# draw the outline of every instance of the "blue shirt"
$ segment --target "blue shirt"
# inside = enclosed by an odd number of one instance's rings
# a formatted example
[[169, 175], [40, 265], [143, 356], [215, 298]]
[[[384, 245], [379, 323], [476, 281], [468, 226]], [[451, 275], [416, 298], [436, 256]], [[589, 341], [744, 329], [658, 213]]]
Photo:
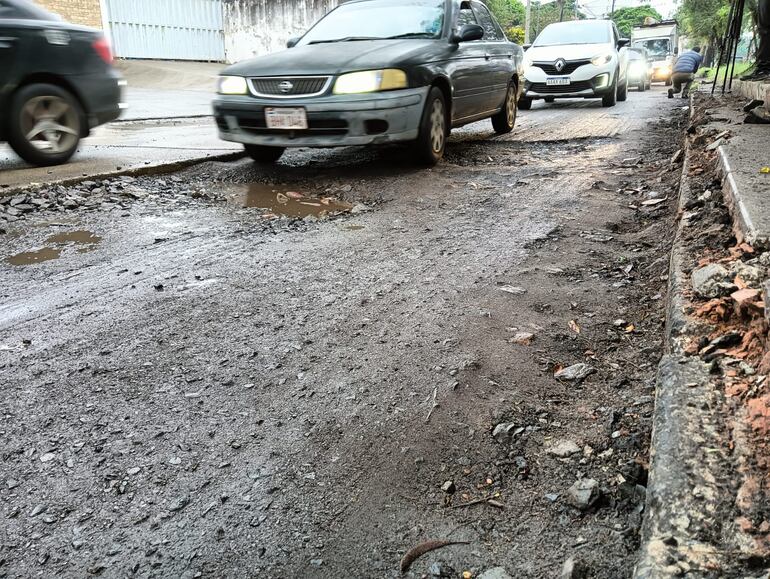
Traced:
[[702, 62], [703, 58], [699, 53], [691, 50], [689, 50], [680, 55], [675, 64], [673, 70], [674, 73], [696, 73]]

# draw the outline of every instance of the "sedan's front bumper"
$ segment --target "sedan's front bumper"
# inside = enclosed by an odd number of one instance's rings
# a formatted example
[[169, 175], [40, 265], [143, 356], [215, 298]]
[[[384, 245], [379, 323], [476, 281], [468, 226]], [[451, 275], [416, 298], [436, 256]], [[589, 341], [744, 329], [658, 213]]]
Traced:
[[[360, 95], [335, 95], [311, 98], [283, 99], [272, 99], [265, 97], [220, 95], [212, 103], [220, 139], [248, 144], [283, 147], [326, 147], [379, 144], [416, 140], [418, 136], [421, 118], [429, 87], [410, 89]], [[307, 114], [308, 130], [280, 130], [266, 128], [265, 107], [303, 107]]]

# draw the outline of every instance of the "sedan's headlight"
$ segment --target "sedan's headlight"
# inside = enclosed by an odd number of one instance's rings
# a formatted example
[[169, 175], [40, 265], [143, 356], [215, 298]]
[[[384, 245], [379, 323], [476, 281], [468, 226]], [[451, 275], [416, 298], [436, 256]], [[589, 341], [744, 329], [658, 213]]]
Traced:
[[220, 76], [218, 80], [218, 93], [225, 95], [243, 95], [248, 94], [248, 88], [246, 79], [244, 77], [234, 76]]
[[342, 75], [337, 79], [333, 90], [334, 94], [357, 94], [408, 88], [408, 82], [406, 73], [398, 69], [386, 69], [382, 70], [375, 70], [350, 73]]
[[610, 52], [598, 55], [591, 59], [591, 63], [596, 66], [602, 66], [608, 63], [612, 60], [613, 54]]

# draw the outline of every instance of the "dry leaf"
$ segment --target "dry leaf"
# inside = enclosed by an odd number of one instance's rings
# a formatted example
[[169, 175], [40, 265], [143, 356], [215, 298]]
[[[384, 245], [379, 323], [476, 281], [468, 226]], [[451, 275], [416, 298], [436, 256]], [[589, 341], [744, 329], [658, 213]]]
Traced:
[[579, 325], [576, 321], [577, 320], [570, 320], [568, 324], [569, 327], [574, 333], [579, 334], [581, 333], [581, 329]]

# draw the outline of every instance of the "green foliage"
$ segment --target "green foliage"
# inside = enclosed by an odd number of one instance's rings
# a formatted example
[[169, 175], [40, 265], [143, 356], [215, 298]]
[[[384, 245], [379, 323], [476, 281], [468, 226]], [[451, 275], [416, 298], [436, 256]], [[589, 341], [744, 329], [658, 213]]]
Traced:
[[679, 34], [684, 33], [691, 41], [708, 45], [714, 44], [726, 31], [730, 0], [683, 0], [677, 12], [677, 18], [682, 27]]
[[525, 30], [523, 26], [514, 26], [509, 28], [505, 31], [506, 35], [509, 40], [518, 44], [523, 45], [525, 41]]
[[630, 37], [634, 26], [640, 25], [644, 23], [645, 18], [650, 17], [660, 21], [662, 17], [656, 9], [648, 5], [641, 5], [641, 6], [621, 8], [617, 9], [612, 15], [612, 19], [616, 24], [622, 36], [626, 37]]
[[[542, 30], [549, 24], [559, 22], [561, 18], [565, 21], [581, 19], [585, 19], [585, 14], [579, 10], [576, 0], [559, 0], [545, 4], [534, 1], [531, 4], [531, 24], [530, 37], [533, 41]], [[562, 3], [565, 5], [562, 12]]]
[[485, 0], [485, 3], [505, 31], [514, 26], [523, 26], [525, 18], [525, 7], [521, 0]]

